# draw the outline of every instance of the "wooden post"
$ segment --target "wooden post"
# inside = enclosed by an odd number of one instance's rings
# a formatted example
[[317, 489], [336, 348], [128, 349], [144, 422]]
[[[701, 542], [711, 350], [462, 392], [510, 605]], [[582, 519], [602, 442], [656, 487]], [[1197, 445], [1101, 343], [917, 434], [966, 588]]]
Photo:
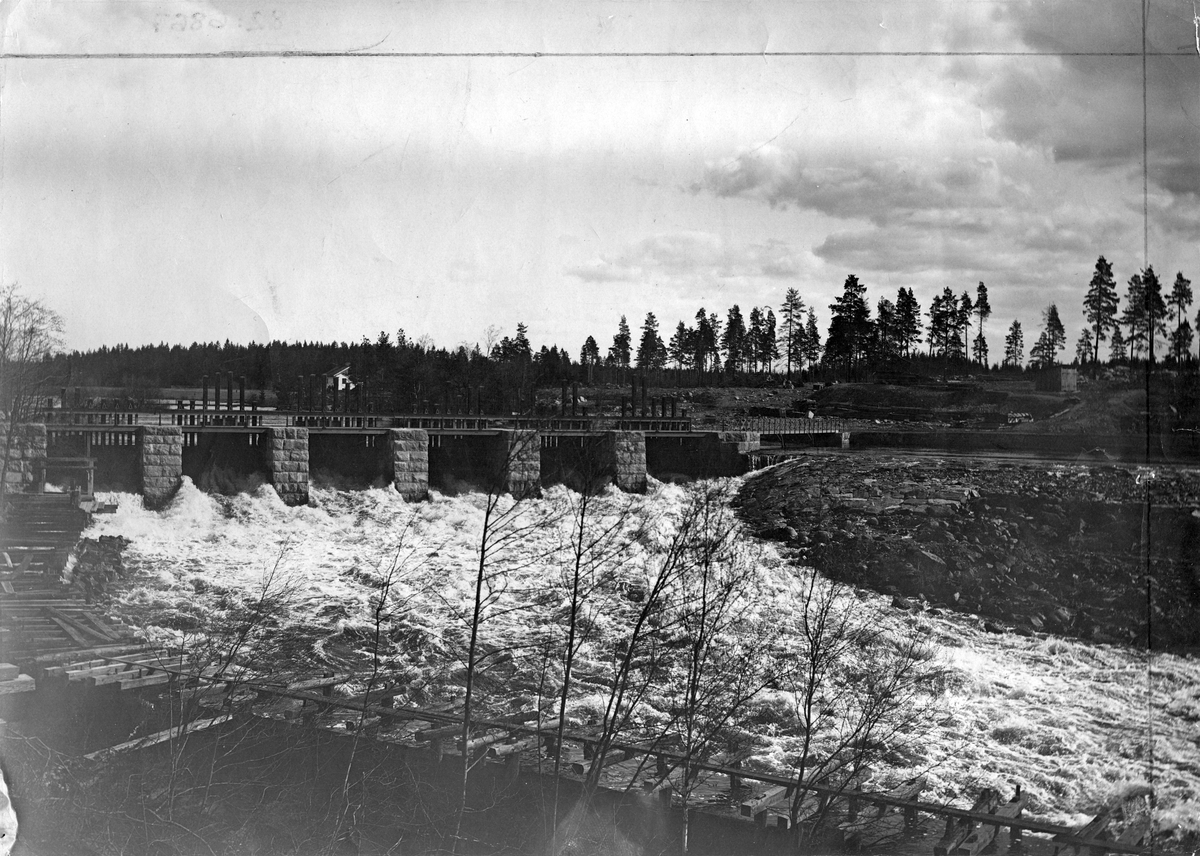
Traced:
[[563, 379], [561, 385], [560, 416], [565, 417], [567, 410], [568, 384], [567, 380]]
[[314, 411], [318, 409], [318, 395], [317, 376], [314, 374], [309, 374], [308, 411]]
[[214, 384], [214, 411], [219, 411], [221, 407], [221, 395], [222, 373], [218, 371], [215, 373]]
[[647, 385], [645, 376], [643, 375], [640, 386], [641, 392], [641, 414], [644, 419], [647, 415]]
[[239, 408], [242, 412], [246, 409], [245, 405], [246, 391], [246, 380], [245, 376], [239, 376]]
[[671, 417], [676, 419], [677, 415], [677, 397], [672, 396], [670, 400], [671, 404]]
[[579, 385], [577, 381], [572, 383], [572, 409], [571, 414], [573, 418], [578, 415], [579, 397]]

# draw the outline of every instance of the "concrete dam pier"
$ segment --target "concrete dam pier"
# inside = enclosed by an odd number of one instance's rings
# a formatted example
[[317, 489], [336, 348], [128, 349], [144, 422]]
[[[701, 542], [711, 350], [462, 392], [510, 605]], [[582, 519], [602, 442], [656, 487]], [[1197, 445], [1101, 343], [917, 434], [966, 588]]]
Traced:
[[123, 490], [142, 493], [148, 507], [160, 507], [170, 500], [186, 475], [205, 490], [229, 489], [253, 475], [272, 485], [286, 504], [306, 504], [312, 480], [350, 486], [389, 483], [408, 501], [422, 501], [430, 490], [485, 489], [521, 494], [558, 482], [579, 490], [611, 483], [626, 491], [644, 491], [648, 476], [670, 481], [743, 474], [750, 468], [749, 456], [760, 448], [760, 433], [749, 431], [693, 431], [686, 419], [621, 420], [569, 419], [551, 420], [475, 417], [403, 417], [255, 412], [200, 414], [192, 412], [112, 413], [52, 411], [45, 422], [22, 426], [28, 441], [19, 445], [17, 459], [10, 462], [8, 479], [15, 490], [29, 490], [46, 481], [70, 486], [89, 496], [96, 490]]

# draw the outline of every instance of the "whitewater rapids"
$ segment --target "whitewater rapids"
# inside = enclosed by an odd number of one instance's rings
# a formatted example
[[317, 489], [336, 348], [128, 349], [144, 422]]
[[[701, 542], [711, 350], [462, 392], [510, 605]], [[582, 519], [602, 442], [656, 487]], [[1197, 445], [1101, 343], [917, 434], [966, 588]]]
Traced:
[[[405, 643], [382, 664], [392, 674], [432, 690], [453, 682], [473, 596], [485, 497], [471, 492], [410, 505], [388, 487], [351, 491], [314, 485], [308, 506], [286, 507], [269, 486], [232, 496], [205, 495], [187, 479], [175, 499], [159, 513], [144, 509], [139, 495], [119, 493], [104, 497], [119, 506], [114, 514], [97, 516], [86, 536], [119, 535], [130, 540], [124, 559], [133, 574], [117, 596], [122, 609], [157, 641], [179, 643], [228, 609], [231, 601], [251, 601], [266, 590], [278, 610], [271, 632], [290, 641], [278, 654], [311, 666], [359, 664], [373, 628], [374, 600], [383, 582], [391, 578], [392, 629]], [[948, 671], [938, 724], [921, 752], [896, 759], [888, 778], [925, 774], [930, 784], [922, 798], [968, 807], [983, 786], [993, 786], [1008, 796], [1017, 783], [1030, 795], [1030, 814], [1051, 823], [1080, 824], [1101, 806], [1150, 782], [1156, 791], [1158, 830], [1200, 836], [1200, 663], [1196, 659], [1071, 640], [985, 633], [971, 616], [892, 612], [880, 595], [862, 593], [860, 602], [878, 609], [896, 629], [918, 628]], [[496, 589], [482, 633], [485, 650], [510, 649], [518, 677], [507, 688], [515, 704], [536, 692], [539, 648], [560, 635], [564, 601], [546, 581], [563, 579], [570, 493], [555, 486], [523, 510], [527, 530], [503, 555], [505, 586]], [[664, 527], [636, 525], [639, 520], [666, 518], [685, 501], [683, 488], [651, 482], [647, 496], [608, 494], [605, 513], [623, 517], [620, 571], [635, 578], [665, 534]], [[765, 598], [786, 611], [799, 574], [775, 543], [755, 544]], [[767, 721], [759, 760], [784, 772], [789, 742]], [[581, 674], [586, 675], [589, 651], [581, 652]], [[597, 632], [603, 635], [605, 615], [597, 613]]]

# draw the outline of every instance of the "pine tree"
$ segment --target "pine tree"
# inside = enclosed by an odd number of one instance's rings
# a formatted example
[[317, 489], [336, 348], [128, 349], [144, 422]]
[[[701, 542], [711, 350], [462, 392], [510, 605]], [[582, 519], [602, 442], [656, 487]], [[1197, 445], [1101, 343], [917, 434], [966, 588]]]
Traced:
[[1145, 306], [1144, 319], [1147, 328], [1148, 358], [1152, 365], [1154, 361], [1154, 347], [1156, 335], [1167, 336], [1166, 322], [1167, 308], [1165, 300], [1163, 296], [1161, 283], [1151, 265], [1144, 269], [1142, 273]]
[[866, 287], [861, 284], [856, 275], [852, 274], [845, 279], [842, 293], [830, 307], [832, 316], [825, 348], [826, 357], [831, 363], [842, 361], [847, 365], [850, 377], [855, 378], [857, 368], [864, 355], [873, 333], [873, 326], [870, 316], [870, 310], [866, 300]]
[[1172, 333], [1171, 340], [1171, 352], [1175, 360], [1180, 363], [1190, 362], [1192, 348], [1194, 341], [1194, 333], [1188, 320], [1185, 316]]
[[988, 353], [989, 355], [987, 340], [981, 330], [973, 342], [972, 349], [972, 357], [983, 366], [986, 368], [988, 361]]
[[1126, 344], [1120, 325], [1115, 325], [1112, 329], [1110, 348], [1110, 361], [1118, 364], [1124, 361], [1126, 357]]
[[805, 326], [804, 349], [804, 359], [810, 366], [816, 363], [820, 356], [821, 350], [821, 341], [814, 308], [809, 306]]
[[760, 366], [764, 367], [769, 373], [774, 371], [774, 363], [780, 356], [777, 339], [776, 317], [770, 308], [766, 308], [764, 318], [762, 335], [757, 356]]
[[1060, 319], [1056, 304], [1052, 302], [1043, 313], [1043, 323], [1052, 362], [1057, 362], [1057, 353], [1066, 346], [1067, 339], [1064, 327]]
[[1098, 362], [1099, 346], [1101, 341], [1105, 339], [1108, 331], [1118, 329], [1117, 310], [1119, 300], [1111, 266], [1104, 257], [1099, 256], [1083, 303], [1085, 318], [1091, 328], [1093, 344], [1092, 362]]
[[954, 351], [953, 356], [958, 359], [966, 359], [970, 320], [973, 316], [974, 308], [973, 302], [969, 292], [965, 291], [960, 295], [957, 307], [955, 319], [955, 328], [953, 338]]
[[896, 307], [890, 300], [881, 297], [877, 302], [876, 319], [877, 343], [876, 351], [879, 356], [884, 358], [896, 356], [900, 350], [899, 343], [900, 337]]
[[781, 308], [782, 328], [784, 349], [784, 353], [787, 363], [787, 378], [791, 377], [793, 362], [799, 365], [803, 363], [803, 351], [802, 347], [803, 331], [803, 316], [804, 304], [796, 288], [789, 288], [785, 295], [785, 300]]
[[684, 363], [690, 360], [692, 355], [690, 338], [695, 334], [687, 328], [682, 321], [678, 321], [677, 327], [668, 347], [669, 358], [676, 364], [676, 369], [682, 369]]
[[1076, 346], [1074, 363], [1079, 366], [1084, 366], [1093, 358], [1094, 348], [1092, 333], [1088, 327], [1082, 328]]
[[735, 372], [744, 364], [746, 356], [746, 343], [747, 333], [739, 306], [736, 304], [729, 309], [724, 333], [721, 339], [721, 343], [726, 356], [726, 371]]
[[978, 320], [977, 332], [972, 349], [972, 356], [986, 368], [987, 364], [987, 344], [983, 328], [986, 321], [992, 312], [988, 296], [988, 292], [985, 283], [980, 281], [977, 286], [974, 312]]
[[1145, 312], [1146, 304], [1144, 284], [1140, 274], [1133, 274], [1127, 284], [1127, 291], [1125, 297], [1125, 306], [1120, 318], [1120, 323], [1129, 330], [1125, 342], [1129, 350], [1129, 359], [1133, 361], [1135, 354], [1140, 353], [1146, 343], [1146, 335]]
[[898, 291], [896, 304], [898, 343], [901, 351], [906, 356], [910, 356], [913, 348], [920, 342], [922, 328], [921, 319], [921, 308], [911, 288], [906, 289], [902, 287]]
[[599, 347], [594, 337], [588, 336], [581, 350], [580, 363], [585, 366], [598, 364], [600, 357]]
[[[945, 287], [940, 295], [935, 297], [931, 303], [929, 311], [929, 332], [928, 339], [930, 356], [936, 354], [949, 357], [954, 355], [955, 348], [953, 340], [959, 321], [959, 304], [950, 287]], [[958, 346], [961, 348], [961, 339]]]
[[513, 354], [519, 360], [528, 361], [532, 359], [532, 348], [527, 336], [527, 329], [526, 325], [522, 323], [518, 323], [516, 330], [517, 334], [513, 342]]
[[1019, 320], [1014, 320], [1005, 339], [1005, 350], [1004, 365], [1021, 366], [1024, 360], [1024, 345], [1022, 328]]
[[765, 332], [765, 320], [760, 307], [752, 307], [749, 317], [749, 323], [744, 344], [745, 350], [745, 360], [750, 371], [754, 372], [758, 369], [759, 357]]
[[[1168, 305], [1174, 308], [1176, 319], [1175, 332], [1172, 337], [1171, 353], [1177, 362], [1185, 362], [1190, 358], [1192, 337], [1191, 330], [1186, 317], [1188, 309], [1193, 301], [1193, 294], [1190, 280], [1186, 279], [1181, 272], [1177, 272], [1170, 296], [1167, 301]], [[1181, 332], [1184, 325], [1189, 325], [1187, 334]], [[1183, 346], [1185, 339], [1187, 344]]]

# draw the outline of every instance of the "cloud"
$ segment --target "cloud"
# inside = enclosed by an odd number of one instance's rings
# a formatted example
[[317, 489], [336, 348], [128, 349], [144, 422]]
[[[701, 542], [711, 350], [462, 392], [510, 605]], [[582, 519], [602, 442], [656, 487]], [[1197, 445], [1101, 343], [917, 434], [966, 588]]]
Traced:
[[942, 271], [969, 276], [994, 276], [1026, 278], [1072, 265], [1099, 254], [1120, 241], [1132, 226], [1129, 218], [1119, 213], [1095, 212], [1085, 206], [1063, 203], [1041, 213], [1030, 206], [1004, 208], [981, 216], [979, 212], [943, 211], [883, 225], [831, 233], [813, 249], [814, 256], [839, 269], [897, 274], [919, 274], [930, 271]]
[[745, 197], [761, 199], [773, 207], [795, 206], [842, 219], [864, 219], [881, 226], [919, 213], [958, 209], [992, 208], [1005, 204], [1017, 188], [1002, 176], [996, 162], [988, 158], [945, 158], [931, 163], [905, 157], [855, 164], [811, 165], [800, 151], [765, 146], [743, 154], [725, 163], [709, 166], [702, 179], [691, 186], [692, 192], [708, 192], [720, 197]]
[[[1142, 61], [1140, 56], [1069, 55], [1065, 52], [1112, 52], [1141, 53], [1141, 26], [1137, 4], [1096, 3], [1091, 0], [1060, 0], [1054, 3], [1002, 4], [996, 15], [1025, 49], [1061, 54], [1019, 62], [984, 60], [955, 62], [952, 73], [956, 79], [980, 86], [979, 105], [990, 119], [990, 131], [996, 138], [1047, 151], [1055, 161], [1104, 168], [1140, 167], [1143, 146]], [[1195, 94], [1200, 90], [1200, 57], [1196, 54], [1193, 4], [1172, 0], [1150, 3], [1147, 32], [1147, 51], [1159, 55], [1147, 58], [1147, 122], [1145, 128], [1151, 180], [1171, 193], [1200, 193], [1200, 105]]]
[[669, 284], [748, 278], [786, 279], [795, 277], [803, 268], [801, 256], [786, 242], [776, 239], [738, 245], [708, 232], [680, 232], [656, 235], [639, 241], [613, 256], [602, 256], [589, 262], [568, 268], [567, 273], [587, 282], [632, 282], [659, 281]]

